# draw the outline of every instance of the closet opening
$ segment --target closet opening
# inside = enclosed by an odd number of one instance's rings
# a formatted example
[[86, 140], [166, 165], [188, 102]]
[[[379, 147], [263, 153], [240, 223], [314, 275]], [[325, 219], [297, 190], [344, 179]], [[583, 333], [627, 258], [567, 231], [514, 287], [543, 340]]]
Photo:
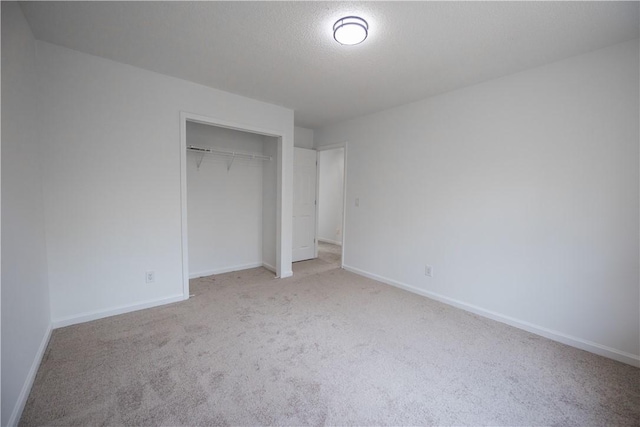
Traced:
[[183, 267], [186, 295], [188, 295], [188, 280], [213, 275], [259, 267], [264, 267], [278, 277], [279, 251], [280, 240], [278, 222], [280, 192], [278, 178], [281, 137], [185, 118], [182, 125], [183, 193]]

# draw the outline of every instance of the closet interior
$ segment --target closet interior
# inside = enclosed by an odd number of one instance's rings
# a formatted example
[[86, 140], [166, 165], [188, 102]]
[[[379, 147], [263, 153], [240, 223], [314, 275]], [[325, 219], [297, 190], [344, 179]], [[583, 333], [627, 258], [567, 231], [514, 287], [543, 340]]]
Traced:
[[263, 266], [275, 272], [276, 258], [277, 145], [277, 138], [254, 133], [193, 122], [187, 122], [186, 131], [187, 153], [187, 202], [189, 277], [194, 278]]

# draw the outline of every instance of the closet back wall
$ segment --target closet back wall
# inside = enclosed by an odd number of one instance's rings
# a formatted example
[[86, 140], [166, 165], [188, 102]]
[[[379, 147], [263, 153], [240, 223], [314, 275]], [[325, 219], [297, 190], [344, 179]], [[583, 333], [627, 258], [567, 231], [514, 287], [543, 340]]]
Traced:
[[[199, 169], [195, 163], [201, 154], [188, 152], [187, 165], [187, 178], [189, 261], [189, 274], [191, 278], [254, 267], [262, 265], [263, 184], [263, 161], [235, 158], [228, 171], [227, 164], [229, 157], [210, 154], [205, 154]], [[256, 154], [261, 154], [263, 150], [262, 136], [250, 133], [201, 124], [187, 122], [187, 145]]]

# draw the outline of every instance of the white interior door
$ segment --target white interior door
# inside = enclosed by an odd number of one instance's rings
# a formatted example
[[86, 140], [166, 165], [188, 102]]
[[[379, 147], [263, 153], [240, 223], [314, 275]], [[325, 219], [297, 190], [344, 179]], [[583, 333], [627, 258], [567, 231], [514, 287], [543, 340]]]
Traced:
[[292, 261], [294, 262], [314, 258], [315, 254], [316, 198], [316, 181], [317, 177], [316, 170], [316, 150], [305, 149], [294, 147], [294, 183], [293, 206], [293, 252]]

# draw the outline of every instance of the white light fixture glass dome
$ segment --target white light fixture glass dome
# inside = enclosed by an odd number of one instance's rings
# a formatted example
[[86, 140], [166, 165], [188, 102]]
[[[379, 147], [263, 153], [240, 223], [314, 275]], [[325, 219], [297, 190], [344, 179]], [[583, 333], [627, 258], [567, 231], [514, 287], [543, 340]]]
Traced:
[[343, 45], [356, 45], [363, 42], [368, 37], [368, 23], [362, 18], [354, 16], [348, 16], [340, 19], [334, 24], [333, 29], [334, 40]]

